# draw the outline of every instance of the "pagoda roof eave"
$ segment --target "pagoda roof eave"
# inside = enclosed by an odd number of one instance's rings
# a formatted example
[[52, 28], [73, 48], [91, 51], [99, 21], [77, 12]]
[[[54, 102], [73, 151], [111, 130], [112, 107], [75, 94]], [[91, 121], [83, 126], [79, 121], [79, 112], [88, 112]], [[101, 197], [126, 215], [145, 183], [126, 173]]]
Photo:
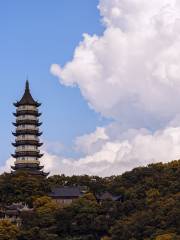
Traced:
[[13, 125], [17, 127], [17, 126], [26, 124], [29, 125], [33, 125], [38, 126], [38, 127], [42, 125], [42, 122], [40, 122], [37, 120], [17, 120], [17, 121], [12, 123]]
[[25, 106], [26, 105], [40, 107], [42, 104], [36, 101], [33, 103], [28, 102], [30, 103], [23, 103], [20, 101], [18, 101], [12, 104], [16, 107]]
[[37, 130], [19, 130], [15, 132], [12, 132], [12, 135], [18, 137], [16, 136], [25, 135], [27, 134], [30, 135], [38, 136], [38, 137], [42, 135], [42, 132], [40, 132]]
[[14, 158], [23, 157], [35, 157], [40, 158], [44, 156], [44, 154], [42, 154], [35, 152], [17, 152], [19, 153], [12, 154], [10, 155]]
[[32, 94], [31, 96], [29, 85], [29, 81], [27, 80], [26, 82], [25, 91], [20, 101], [18, 101], [15, 103], [14, 104], [16, 107], [21, 106], [27, 105], [38, 106], [36, 107], [40, 106], [40, 103], [39, 103], [33, 99]]
[[38, 141], [32, 140], [21, 140], [17, 141], [14, 143], [11, 144], [15, 147], [25, 145], [29, 145], [41, 147], [41, 146], [44, 144]]
[[16, 117], [24, 115], [30, 115], [38, 117], [42, 115], [42, 113], [37, 112], [39, 111], [29, 110], [23, 110], [15, 112], [12, 114]]

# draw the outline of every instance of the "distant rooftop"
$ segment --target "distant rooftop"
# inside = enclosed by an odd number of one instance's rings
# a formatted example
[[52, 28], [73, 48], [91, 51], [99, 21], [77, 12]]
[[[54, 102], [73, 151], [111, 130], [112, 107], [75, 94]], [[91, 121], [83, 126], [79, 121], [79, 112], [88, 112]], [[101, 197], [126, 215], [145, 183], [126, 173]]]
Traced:
[[74, 198], [79, 197], [83, 195], [83, 192], [82, 192], [80, 187], [73, 187], [66, 186], [62, 187], [59, 187], [53, 188], [51, 193], [48, 195], [51, 197], [61, 197], [63, 198], [68, 197], [66, 198], [72, 197]]

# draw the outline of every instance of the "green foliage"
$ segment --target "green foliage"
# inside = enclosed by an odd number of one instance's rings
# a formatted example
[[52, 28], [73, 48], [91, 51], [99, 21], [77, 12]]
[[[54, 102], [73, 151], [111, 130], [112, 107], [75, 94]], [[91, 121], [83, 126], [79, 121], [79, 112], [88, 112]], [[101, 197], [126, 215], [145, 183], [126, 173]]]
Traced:
[[49, 192], [49, 185], [48, 180], [42, 177], [40, 177], [32, 176], [22, 172], [23, 173], [15, 174], [8, 174], [6, 173], [0, 176], [0, 202], [4, 204], [10, 204], [14, 202], [25, 202], [31, 204], [34, 196], [42, 196], [48, 192]]
[[92, 194], [89, 194], [75, 201], [69, 206], [65, 208], [59, 209], [61, 210], [57, 212], [56, 218], [57, 222], [57, 229], [59, 236], [64, 237], [67, 235], [72, 236], [76, 236], [80, 237], [84, 235], [85, 236], [87, 235], [86, 239], [97, 239], [98, 231], [97, 232], [96, 218], [98, 217], [99, 207], [96, 201], [96, 200]]
[[58, 205], [52, 200], [52, 199], [46, 196], [44, 196], [38, 198], [34, 200], [33, 207], [34, 205], [34, 211], [32, 215], [30, 216], [28, 212], [24, 212], [21, 216], [22, 220], [22, 233], [24, 238], [27, 239], [33, 239], [34, 235], [34, 232], [36, 232], [36, 236], [38, 236], [38, 239], [45, 239], [47, 238], [48, 240], [52, 238], [56, 239], [59, 236], [55, 234], [56, 224], [55, 213], [62, 207]]
[[146, 198], [147, 204], [150, 204], [157, 200], [158, 200], [158, 199], [160, 195], [159, 190], [155, 189], [156, 188], [152, 188], [147, 191], [146, 192]]
[[[63, 175], [59, 176], [53, 176], [46, 179], [39, 177], [28, 176], [24, 173], [16, 175], [6, 174], [0, 175], [0, 200], [1, 204], [6, 204], [19, 201], [27, 203], [34, 207], [34, 212], [22, 212], [22, 225], [20, 229], [14, 232], [19, 235], [13, 239], [13, 237], [7, 239], [18, 240], [52, 240], [125, 240], [176, 240], [180, 239], [180, 161], [174, 161], [167, 164], [157, 163], [159, 164], [152, 164], [147, 167], [140, 167], [119, 176], [115, 176], [104, 178], [93, 176], [77, 176], [67, 177]], [[47, 197], [50, 187], [55, 187], [60, 185], [67, 186], [86, 186], [89, 191], [89, 193], [78, 199], [68, 206], [57, 205], [51, 198]], [[122, 202], [117, 202], [108, 200], [100, 203], [96, 201], [95, 195], [105, 191], [108, 191], [115, 195], [122, 195]], [[14, 225], [10, 225], [10, 229], [14, 229]]]

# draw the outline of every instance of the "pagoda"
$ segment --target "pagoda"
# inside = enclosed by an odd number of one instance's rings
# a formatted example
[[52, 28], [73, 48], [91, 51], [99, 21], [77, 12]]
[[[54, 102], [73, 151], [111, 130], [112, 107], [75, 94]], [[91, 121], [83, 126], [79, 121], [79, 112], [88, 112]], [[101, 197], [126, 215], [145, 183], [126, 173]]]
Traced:
[[20, 171], [24, 171], [30, 174], [35, 175], [40, 175], [47, 176], [48, 174], [42, 171], [43, 167], [40, 163], [39, 159], [44, 155], [40, 153], [39, 147], [40, 147], [44, 144], [40, 142], [39, 137], [43, 134], [38, 130], [42, 123], [38, 121], [41, 114], [38, 109], [41, 105], [40, 103], [34, 100], [30, 92], [29, 83], [27, 80], [24, 94], [20, 101], [13, 104], [16, 108], [16, 112], [12, 114], [16, 117], [16, 121], [12, 124], [16, 127], [16, 131], [12, 133], [15, 137], [15, 143], [11, 144], [16, 148], [14, 154], [11, 156], [16, 159], [14, 166], [10, 167], [15, 171], [12, 172], [16, 173]]

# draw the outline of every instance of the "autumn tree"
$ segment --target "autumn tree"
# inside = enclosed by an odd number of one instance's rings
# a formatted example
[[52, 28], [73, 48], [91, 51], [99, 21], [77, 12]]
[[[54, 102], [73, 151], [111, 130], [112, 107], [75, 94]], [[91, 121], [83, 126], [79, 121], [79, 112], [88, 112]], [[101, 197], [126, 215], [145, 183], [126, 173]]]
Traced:
[[19, 230], [17, 226], [9, 221], [10, 220], [0, 220], [0, 239], [3, 240], [16, 240], [17, 238], [17, 236], [19, 232]]

